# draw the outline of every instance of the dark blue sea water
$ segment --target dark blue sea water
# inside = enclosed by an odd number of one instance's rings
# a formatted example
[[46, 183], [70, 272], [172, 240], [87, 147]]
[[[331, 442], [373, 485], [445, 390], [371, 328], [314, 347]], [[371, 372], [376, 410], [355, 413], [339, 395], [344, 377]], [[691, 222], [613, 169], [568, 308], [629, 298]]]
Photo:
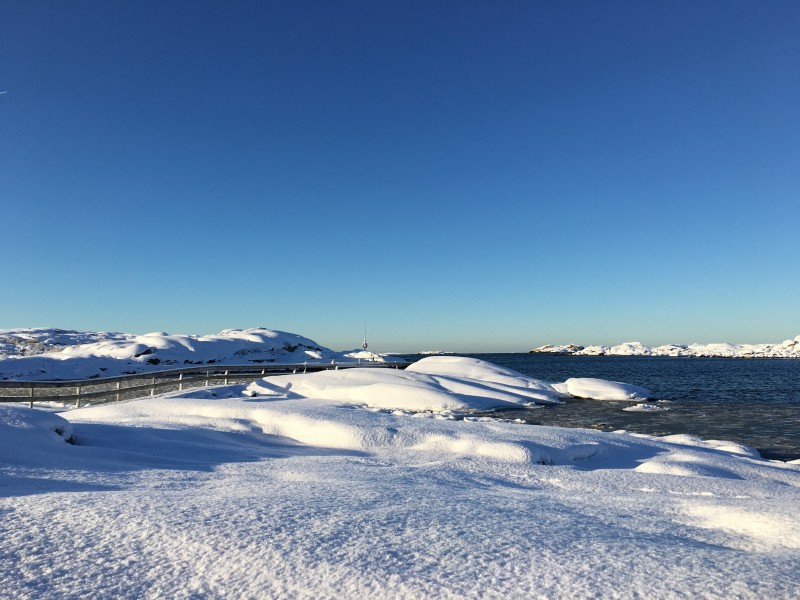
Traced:
[[732, 440], [755, 448], [766, 458], [789, 460], [800, 458], [800, 359], [721, 359], [654, 357], [561, 356], [534, 354], [475, 354], [471, 356], [510, 368], [537, 379], [560, 382], [572, 377], [592, 377], [635, 384], [647, 387], [668, 411], [658, 412], [629, 412], [621, 410], [636, 403], [571, 399], [559, 406], [494, 413], [500, 417], [521, 418], [533, 424], [629, 431], [658, 435], [685, 433], [708, 439]]

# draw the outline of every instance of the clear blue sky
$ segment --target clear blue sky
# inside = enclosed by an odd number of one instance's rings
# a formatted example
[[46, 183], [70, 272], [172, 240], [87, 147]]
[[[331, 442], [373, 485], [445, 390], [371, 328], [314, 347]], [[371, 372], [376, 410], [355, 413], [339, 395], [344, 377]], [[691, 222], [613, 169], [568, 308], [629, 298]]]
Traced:
[[417, 2], [1, 1], [0, 7], [0, 170], [0, 327], [38, 326], [138, 332], [212, 333], [227, 327], [263, 326], [301, 333], [337, 350], [357, 346], [366, 320], [374, 350], [524, 351], [544, 343], [780, 341], [800, 332], [800, 1], [534, 2]]

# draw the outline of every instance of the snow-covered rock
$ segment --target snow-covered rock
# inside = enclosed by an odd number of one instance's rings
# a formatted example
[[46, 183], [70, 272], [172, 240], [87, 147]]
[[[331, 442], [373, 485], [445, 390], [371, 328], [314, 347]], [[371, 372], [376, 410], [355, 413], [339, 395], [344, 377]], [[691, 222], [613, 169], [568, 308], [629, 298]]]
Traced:
[[670, 344], [653, 347], [649, 347], [639, 342], [628, 342], [614, 346], [592, 345], [583, 347], [574, 344], [562, 345], [548, 345], [537, 347], [529, 352], [533, 353], [578, 355], [587, 356], [671, 356], [743, 358], [800, 358], [800, 336], [779, 343], [745, 344], [714, 343], [704, 344]]
[[554, 385], [556, 388], [576, 398], [617, 401], [636, 401], [651, 398], [653, 393], [646, 388], [621, 382], [614, 382], [593, 378], [570, 378], [563, 383]]
[[628, 342], [615, 346], [613, 346], [607, 350], [606, 354], [615, 355], [638, 356], [651, 355], [653, 350], [645, 346], [640, 342]]
[[573, 344], [559, 345], [552, 345], [548, 344], [531, 350], [531, 353], [561, 354], [572, 354], [584, 349], [584, 347]]

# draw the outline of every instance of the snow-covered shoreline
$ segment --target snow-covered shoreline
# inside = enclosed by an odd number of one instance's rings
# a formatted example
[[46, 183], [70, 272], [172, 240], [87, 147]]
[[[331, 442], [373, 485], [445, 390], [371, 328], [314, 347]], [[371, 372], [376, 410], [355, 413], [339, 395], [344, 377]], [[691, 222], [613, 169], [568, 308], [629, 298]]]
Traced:
[[452, 411], [558, 393], [530, 377], [473, 359], [432, 356], [403, 371], [391, 369], [351, 370], [269, 377], [248, 385], [223, 386], [54, 414], [0, 404], [0, 581], [4, 597], [251, 598], [633, 597], [790, 598], [799, 585], [800, 526], [793, 515], [800, 502], [800, 465], [762, 460], [754, 450], [734, 443], [679, 435], [665, 437], [524, 425], [491, 419], [456, 419]]
[[612, 346], [597, 345], [583, 346], [575, 344], [555, 345], [545, 345], [533, 349], [529, 353], [582, 356], [654, 356], [677, 357], [728, 358], [800, 358], [800, 336], [777, 343], [747, 344], [712, 343], [673, 344], [651, 347], [638, 342], [628, 342]]

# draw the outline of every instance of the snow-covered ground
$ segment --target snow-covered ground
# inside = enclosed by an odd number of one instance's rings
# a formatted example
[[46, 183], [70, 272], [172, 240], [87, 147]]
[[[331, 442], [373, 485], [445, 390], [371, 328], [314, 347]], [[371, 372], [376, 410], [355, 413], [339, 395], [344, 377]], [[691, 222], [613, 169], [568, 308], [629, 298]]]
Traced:
[[800, 336], [778, 343], [746, 344], [713, 343], [705, 344], [672, 344], [653, 347], [646, 346], [640, 342], [629, 342], [613, 346], [594, 345], [590, 346], [582, 346], [574, 344], [562, 345], [545, 345], [533, 349], [531, 353], [575, 355], [647, 356], [702, 357], [747, 358], [800, 358]]
[[[55, 414], [0, 404], [0, 589], [4, 598], [463, 598], [688, 598], [793, 598], [800, 587], [800, 465], [764, 461], [752, 450], [730, 442], [534, 426], [458, 415], [467, 409], [558, 400], [566, 384], [547, 384], [478, 360], [432, 356], [406, 370], [333, 371], [266, 378], [249, 385], [220, 387]], [[620, 389], [615, 383], [577, 381], [582, 393]]]
[[172, 335], [162, 332], [141, 335], [122, 333], [87, 332], [42, 328], [0, 330], [0, 379], [25, 380], [65, 380], [118, 375], [126, 373], [137, 373], [198, 364], [305, 363], [339, 361], [385, 361], [398, 360], [364, 351], [336, 352], [300, 335], [261, 328], [225, 330], [216, 335]]

